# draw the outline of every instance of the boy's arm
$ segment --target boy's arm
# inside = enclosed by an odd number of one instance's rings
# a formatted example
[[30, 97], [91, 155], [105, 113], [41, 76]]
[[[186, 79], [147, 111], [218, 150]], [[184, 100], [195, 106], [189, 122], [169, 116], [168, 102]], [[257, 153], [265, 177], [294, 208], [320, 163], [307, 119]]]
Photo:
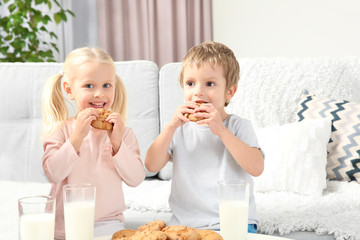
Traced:
[[251, 147], [245, 143], [237, 137], [229, 130], [226, 127], [219, 136], [226, 147], [233, 157], [242, 168], [252, 176], [260, 176], [264, 169], [264, 160], [263, 156], [261, 152], [258, 148]]
[[156, 172], [162, 169], [170, 159], [168, 152], [169, 147], [176, 129], [190, 120], [183, 116], [186, 113], [193, 113], [194, 111], [193, 109], [198, 106], [193, 102], [188, 101], [178, 107], [171, 120], [169, 123], [155, 140], [148, 150], [145, 159], [145, 167], [151, 172]]
[[145, 159], [145, 165], [147, 169], [151, 172], [156, 172], [162, 169], [166, 164], [169, 160], [170, 157], [168, 153], [168, 149], [170, 145], [172, 138], [177, 127], [169, 124], [163, 130], [158, 137], [157, 137], [148, 150]]

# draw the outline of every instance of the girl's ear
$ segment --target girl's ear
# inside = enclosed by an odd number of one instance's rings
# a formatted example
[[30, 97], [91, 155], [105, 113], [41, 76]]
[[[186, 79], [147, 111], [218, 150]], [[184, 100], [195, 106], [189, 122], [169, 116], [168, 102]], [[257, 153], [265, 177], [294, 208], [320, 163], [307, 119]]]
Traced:
[[230, 87], [229, 88], [226, 92], [226, 96], [225, 94], [226, 100], [227, 100], [229, 101], [235, 94], [237, 90], [237, 86], [236, 84]]
[[71, 90], [70, 84], [66, 81], [64, 81], [63, 84], [63, 88], [66, 94], [70, 100], [74, 100], [74, 97]]

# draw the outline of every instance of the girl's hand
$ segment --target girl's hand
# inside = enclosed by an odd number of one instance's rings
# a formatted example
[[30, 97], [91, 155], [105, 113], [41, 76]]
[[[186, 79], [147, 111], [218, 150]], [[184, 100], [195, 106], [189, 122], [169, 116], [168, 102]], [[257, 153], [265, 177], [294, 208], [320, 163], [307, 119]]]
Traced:
[[76, 122], [74, 131], [70, 137], [69, 139], [72, 144], [73, 145], [75, 150], [78, 152], [82, 143], [83, 139], [87, 136], [89, 131], [91, 122], [96, 119], [96, 118], [99, 114], [99, 113], [96, 109], [92, 108], [86, 108], [78, 113], [76, 117]]
[[107, 121], [114, 124], [112, 130], [108, 130], [108, 135], [112, 144], [113, 148], [113, 155], [115, 155], [118, 151], [119, 150], [121, 145], [122, 139], [123, 130], [125, 126], [122, 120], [122, 118], [121, 114], [116, 112], [112, 112], [108, 117], [106, 120]]
[[169, 125], [174, 127], [176, 128], [190, 121], [190, 120], [183, 115], [186, 113], [193, 113], [195, 108], [197, 107], [196, 103], [188, 101], [178, 107], [171, 120], [169, 123]]
[[196, 117], [200, 117], [205, 119], [201, 120], [200, 120], [196, 122], [197, 124], [202, 125], [207, 125], [213, 133], [214, 134], [219, 136], [226, 128], [223, 123], [223, 121], [221, 115], [217, 109], [210, 103], [206, 103], [201, 105], [194, 109], [194, 113], [193, 116]]

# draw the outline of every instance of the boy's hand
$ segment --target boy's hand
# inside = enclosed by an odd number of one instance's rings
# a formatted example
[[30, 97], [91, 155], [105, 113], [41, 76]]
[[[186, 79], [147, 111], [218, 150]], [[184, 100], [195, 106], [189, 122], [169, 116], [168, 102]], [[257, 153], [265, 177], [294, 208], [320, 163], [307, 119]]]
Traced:
[[205, 125], [209, 126], [210, 130], [216, 135], [220, 135], [226, 128], [223, 123], [222, 117], [221, 116], [218, 110], [210, 103], [206, 103], [194, 109], [194, 113], [193, 116], [196, 117], [200, 117], [205, 119], [195, 122], [200, 125]]
[[122, 139], [123, 130], [125, 126], [122, 120], [121, 114], [116, 112], [112, 112], [108, 117], [106, 120], [107, 121], [114, 124], [113, 128], [112, 130], [108, 130], [108, 135], [112, 144], [114, 152], [113, 153], [114, 156], [118, 151], [121, 145]]
[[194, 109], [197, 107], [196, 103], [190, 101], [186, 101], [186, 102], [178, 107], [169, 124], [170, 125], [176, 128], [190, 121], [190, 120], [183, 115], [186, 113], [194, 113]]

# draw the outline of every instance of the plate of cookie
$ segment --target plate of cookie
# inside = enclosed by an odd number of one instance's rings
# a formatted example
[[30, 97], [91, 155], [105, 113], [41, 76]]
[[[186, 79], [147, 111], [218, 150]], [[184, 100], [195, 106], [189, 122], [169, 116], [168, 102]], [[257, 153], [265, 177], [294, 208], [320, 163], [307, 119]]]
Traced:
[[115, 232], [111, 237], [107, 236], [108, 237], [95, 238], [95, 240], [180, 240], [224, 240], [219, 233], [211, 230], [201, 230], [180, 225], [166, 226], [166, 223], [162, 220], [155, 220], [141, 226], [136, 230], [126, 229]]

